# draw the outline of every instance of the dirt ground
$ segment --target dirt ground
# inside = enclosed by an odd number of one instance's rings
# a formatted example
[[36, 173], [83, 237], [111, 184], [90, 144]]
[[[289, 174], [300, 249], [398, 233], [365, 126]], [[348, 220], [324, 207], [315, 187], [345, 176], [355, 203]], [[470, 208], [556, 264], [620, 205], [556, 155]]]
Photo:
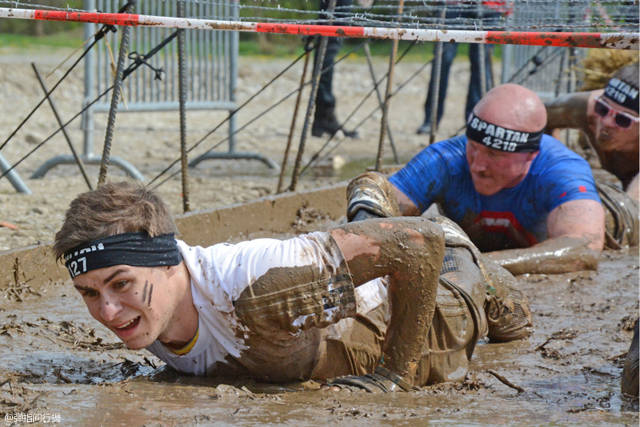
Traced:
[[[347, 425], [422, 425], [426, 422], [473, 425], [487, 424], [638, 425], [638, 405], [621, 398], [619, 388], [622, 363], [631, 339], [631, 324], [638, 314], [638, 249], [603, 252], [598, 271], [556, 275], [527, 275], [518, 277], [521, 289], [530, 298], [536, 332], [528, 340], [505, 344], [482, 344], [477, 347], [469, 374], [464, 384], [445, 384], [393, 395], [307, 390], [314, 384], [278, 386], [251, 384], [232, 386], [172, 375], [161, 370], [159, 360], [147, 353], [127, 351], [89, 315], [69, 283], [37, 288], [26, 285], [0, 290], [0, 412], [6, 423], [23, 424], [32, 420], [56, 420], [69, 425], [134, 425], [259, 424], [300, 425], [334, 424]], [[6, 179], [0, 180], [0, 219], [16, 227], [0, 227], [0, 251], [51, 241], [70, 199], [88, 188], [75, 166], [56, 167], [43, 179], [28, 178], [47, 159], [69, 151], [62, 136], [56, 136], [16, 169], [34, 194], [18, 195]], [[279, 175], [256, 161], [207, 161], [189, 170], [191, 210], [204, 209], [247, 201], [274, 192]], [[127, 159], [148, 179], [154, 177], [179, 155], [178, 113], [128, 113], [118, 115], [112, 155]], [[0, 53], [0, 144], [42, 97], [28, 61], [35, 61], [43, 75], [49, 72], [66, 53], [37, 52], [28, 54], [3, 49]], [[392, 100], [389, 123], [402, 162], [427, 144], [427, 137], [414, 135], [422, 120], [422, 108], [429, 74], [426, 68]], [[378, 141], [380, 114], [376, 114], [359, 128], [360, 140], [342, 140], [334, 153], [347, 164], [333, 176], [326, 176], [326, 168], [318, 168], [301, 179], [298, 189], [307, 189], [346, 179], [373, 163]], [[237, 150], [258, 152], [280, 164], [295, 101], [293, 97], [239, 134]], [[335, 78], [339, 116], [345, 118], [369, 91], [371, 80], [365, 62], [347, 61]], [[0, 153], [11, 164], [57, 128], [49, 107], [45, 105]], [[240, 59], [238, 99], [241, 103], [288, 64], [287, 60]], [[446, 115], [438, 136], [447, 138], [461, 126], [469, 65], [463, 61], [453, 65]], [[297, 86], [302, 64], [298, 65], [238, 115], [239, 127]], [[63, 117], [71, 117], [82, 105], [82, 76], [79, 71], [61, 86], [54, 99]], [[224, 118], [224, 113], [190, 112], [188, 116], [189, 142], [195, 142]], [[181, 185], [176, 178], [158, 188], [176, 213], [182, 212]], [[401, 63], [395, 71], [394, 81], [401, 84], [424, 65], [419, 63]], [[325, 143], [326, 139], [309, 137], [305, 153], [305, 161]], [[377, 104], [373, 96], [349, 123], [358, 123]], [[83, 147], [78, 123], [69, 132], [77, 148]], [[98, 116], [97, 147], [104, 130], [106, 115]], [[377, 76], [386, 70], [386, 59], [375, 62]], [[110, 179], [124, 178], [122, 172], [111, 166]], [[220, 131], [208, 140], [208, 147], [225, 136]], [[64, 71], [58, 70], [47, 80], [49, 87]], [[88, 167], [95, 184], [98, 167]], [[385, 158], [394, 163], [387, 144]], [[300, 119], [294, 145], [299, 142]]]
[[[15, 225], [17, 229], [0, 227], [0, 251], [52, 240], [70, 200], [88, 188], [77, 166], [63, 165], [50, 170], [43, 179], [30, 179], [32, 173], [48, 160], [58, 155], [71, 153], [62, 134], [58, 133], [19, 165], [16, 170], [33, 195], [18, 195], [7, 179], [0, 179], [0, 220]], [[180, 156], [179, 112], [150, 113], [126, 112], [122, 109], [118, 117], [110, 155], [127, 160], [139, 170], [148, 182]], [[207, 160], [189, 170], [189, 199], [192, 211], [251, 200], [275, 192], [279, 174], [258, 161], [236, 160]], [[237, 128], [254, 121], [236, 135], [236, 151], [261, 154], [281, 165], [295, 104], [295, 94], [258, 119], [254, 119], [298, 86], [303, 65], [300, 61], [237, 114]], [[42, 92], [30, 64], [34, 62], [50, 87], [62, 76], [71, 62], [56, 68], [68, 53], [34, 52], [27, 54], [7, 48], [0, 50], [0, 100], [0, 146], [42, 98]], [[333, 160], [324, 158], [318, 168], [312, 168], [300, 178], [297, 189], [306, 189], [346, 179], [374, 164], [378, 145], [381, 113], [370, 114], [379, 105], [373, 93], [346, 124], [347, 129], [358, 126], [359, 140], [335, 138], [328, 146], [338, 165], [345, 164], [338, 174], [326, 177]], [[405, 162], [428, 142], [427, 137], [416, 135], [415, 131], [423, 121], [423, 107], [430, 70], [423, 63], [400, 63], [394, 71], [396, 86], [406, 84], [392, 100], [389, 122], [399, 159]], [[371, 91], [372, 81], [365, 61], [348, 60], [340, 64], [334, 78], [339, 119], [345, 120]], [[18, 161], [58, 128], [49, 104], [45, 103], [0, 152], [10, 165]], [[237, 103], [241, 104], [290, 64], [293, 60], [240, 58]], [[440, 135], [445, 138], [455, 133], [461, 125], [469, 71], [467, 63], [456, 64], [452, 77], [446, 117], [441, 124]], [[54, 93], [53, 100], [63, 119], [68, 121], [82, 106], [83, 71], [80, 65]], [[228, 114], [220, 111], [188, 111], [187, 116], [187, 144], [191, 146], [225, 119]], [[157, 189], [170, 204], [175, 214], [183, 212], [179, 174]], [[296, 158], [308, 95], [308, 88], [302, 99], [284, 183], [286, 187], [291, 181], [290, 172]], [[226, 123], [189, 154], [190, 160], [205, 152], [228, 135]], [[93, 155], [102, 156], [107, 114], [99, 112], [96, 116], [96, 128]], [[303, 166], [329, 139], [308, 136], [304, 151]], [[80, 119], [70, 125], [68, 133], [77, 151], [82, 152], [83, 142]], [[387, 69], [387, 59], [374, 57], [374, 70], [379, 79]], [[116, 180], [125, 178], [123, 171], [111, 165], [107, 179]], [[99, 166], [86, 166], [94, 187], [98, 179]], [[385, 163], [394, 162], [388, 141], [384, 147]], [[216, 151], [228, 151], [226, 141]]]

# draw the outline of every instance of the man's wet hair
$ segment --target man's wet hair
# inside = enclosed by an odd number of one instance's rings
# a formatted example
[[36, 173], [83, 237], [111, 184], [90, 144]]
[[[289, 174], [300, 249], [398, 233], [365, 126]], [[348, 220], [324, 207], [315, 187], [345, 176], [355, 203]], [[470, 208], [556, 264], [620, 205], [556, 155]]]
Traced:
[[640, 80], [640, 62], [633, 62], [635, 63], [628, 64], [618, 69], [612, 76], [612, 78], [617, 78], [630, 85], [636, 88], [639, 88]]
[[80, 194], [72, 201], [66, 213], [62, 227], [56, 234], [53, 249], [58, 261], [66, 251], [84, 243], [113, 235], [125, 233], [145, 232], [151, 237], [171, 233], [177, 233], [177, 228], [166, 205], [159, 196], [139, 183], [124, 181], [115, 183], [107, 183], [94, 190]]

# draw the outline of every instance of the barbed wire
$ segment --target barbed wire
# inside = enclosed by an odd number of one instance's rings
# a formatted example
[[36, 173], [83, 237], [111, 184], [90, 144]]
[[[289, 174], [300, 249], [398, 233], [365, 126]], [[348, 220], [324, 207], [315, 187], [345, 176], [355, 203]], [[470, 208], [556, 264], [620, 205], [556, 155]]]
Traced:
[[[300, 1], [265, 0], [242, 2], [231, 0], [186, 0], [187, 5], [185, 17], [190, 18], [215, 19], [219, 17], [213, 9], [235, 8], [238, 12], [237, 21], [266, 22], [279, 22], [297, 24], [325, 24], [331, 21], [336, 25], [390, 27], [420, 29], [424, 28], [437, 29], [446, 28], [468, 30], [558, 31], [624, 31], [637, 32], [640, 14], [637, 0], [620, 1], [576, 0], [553, 1], [547, 0], [505, 1], [496, 9], [477, 1], [449, 2], [445, 1], [405, 0], [402, 14], [397, 13], [398, 2], [387, 0], [376, 2], [367, 9], [357, 4], [337, 7], [331, 16], [318, 9], [317, 1], [306, 0]], [[19, 8], [38, 8], [50, 10], [64, 10], [74, 12], [85, 12], [88, 10], [70, 7], [68, 1], [52, 0], [45, 3], [41, 0], [0, 0], [0, 6]], [[158, 3], [175, 4], [175, 0], [157, 0]], [[107, 9], [101, 12], [114, 12]], [[446, 12], [442, 18], [443, 7]]]

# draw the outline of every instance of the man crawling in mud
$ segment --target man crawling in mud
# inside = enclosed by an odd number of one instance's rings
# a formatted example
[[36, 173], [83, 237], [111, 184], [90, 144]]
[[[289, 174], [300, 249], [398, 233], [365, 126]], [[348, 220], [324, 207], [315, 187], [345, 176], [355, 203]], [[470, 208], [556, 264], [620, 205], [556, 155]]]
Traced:
[[[505, 84], [492, 89], [481, 99], [468, 119], [466, 134], [433, 144], [422, 151], [400, 170], [391, 176], [387, 186], [386, 178], [367, 172], [351, 182], [350, 216], [355, 217], [357, 208], [367, 212], [366, 201], [374, 193], [378, 199], [391, 200], [397, 208], [393, 215], [418, 216], [435, 203], [445, 216], [457, 223], [468, 235], [471, 241], [490, 258], [514, 273], [555, 273], [596, 268], [598, 255], [605, 242], [605, 227], [607, 232], [607, 243], [638, 245], [638, 207], [624, 192], [608, 187], [599, 189], [606, 206], [604, 210], [588, 163], [557, 140], [542, 132], [546, 123], [546, 108], [535, 92], [515, 84]], [[376, 214], [375, 207], [368, 211]]]
[[[424, 215], [444, 225], [446, 250], [437, 293], [436, 312], [429, 342], [433, 353], [445, 356], [454, 352], [460, 342], [471, 335], [482, 337], [483, 330], [445, 313], [445, 299], [466, 299], [474, 312], [485, 312], [489, 323], [488, 336], [496, 341], [523, 337], [529, 315], [525, 299], [513, 289], [513, 273], [556, 273], [594, 268], [605, 240], [605, 216], [616, 220], [606, 222], [608, 238], [637, 245], [638, 214], [637, 207], [624, 192], [616, 191], [611, 199], [617, 203], [606, 204], [604, 211], [588, 163], [559, 141], [542, 133], [547, 119], [544, 105], [535, 93], [521, 86], [506, 84], [492, 89], [476, 106], [468, 120], [466, 134], [427, 147], [404, 167], [389, 178], [377, 172], [367, 172], [351, 181], [348, 188], [348, 217], [350, 221], [380, 217]], [[448, 323], [452, 325], [448, 339], [435, 339]], [[447, 218], [426, 210], [434, 203]], [[498, 292], [500, 302], [498, 310], [492, 294]], [[609, 198], [608, 186], [602, 194]], [[454, 284], [457, 295], [450, 291]], [[476, 246], [485, 252], [479, 254]]]
[[[322, 380], [351, 375], [379, 391], [407, 390], [426, 383], [430, 375], [424, 353], [434, 317], [439, 272], [444, 256], [443, 228], [423, 218], [380, 219], [343, 225], [324, 232], [314, 232], [286, 240], [258, 239], [235, 244], [221, 243], [206, 248], [190, 246], [174, 237], [177, 229], [162, 199], [140, 185], [123, 182], [106, 184], [73, 200], [55, 237], [54, 250], [58, 260], [63, 260], [91, 315], [118, 336], [130, 349], [147, 349], [181, 373], [236, 378], [247, 377], [266, 382], [288, 382], [312, 379]], [[478, 323], [483, 316], [474, 313], [467, 321]]]

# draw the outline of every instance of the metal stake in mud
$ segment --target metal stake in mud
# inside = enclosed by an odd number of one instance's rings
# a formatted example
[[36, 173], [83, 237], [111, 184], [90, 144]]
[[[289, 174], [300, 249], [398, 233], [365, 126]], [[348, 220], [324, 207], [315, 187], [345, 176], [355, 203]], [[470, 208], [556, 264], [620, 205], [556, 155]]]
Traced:
[[285, 172], [288, 160], [289, 153], [297, 119], [301, 97], [305, 83], [309, 60], [312, 51], [314, 47], [311, 46], [311, 38], [310, 42], [305, 44], [305, 58], [298, 91], [288, 137], [287, 142], [283, 156], [279, 177], [276, 190], [278, 194], [282, 192], [282, 186]]
[[[368, 41], [366, 41], [363, 46], [370, 74], [372, 78], [373, 85], [375, 90], [380, 108], [383, 108], [384, 102], [381, 94], [379, 89], [378, 80], [375, 74], [373, 67], [371, 55]], [[399, 160], [396, 148], [391, 129], [387, 121], [386, 126], [386, 132], [387, 132], [394, 157], [394, 161], [399, 164]]]
[[[311, 91], [309, 99], [301, 136], [297, 155], [293, 170], [291, 183], [289, 189], [291, 191], [295, 191], [300, 171], [300, 167], [306, 141], [306, 136], [308, 132], [308, 127], [309, 121], [313, 112], [316, 98], [318, 85], [326, 51], [327, 41], [327, 37], [320, 37], [319, 49], [316, 58], [312, 81]], [[327, 12], [332, 16], [335, 10], [336, 0], [330, 0]]]
[[[102, 185], [106, 180], [107, 168], [109, 163], [111, 144], [119, 100], [121, 93], [124, 68], [124, 63], [129, 45], [131, 27], [125, 26], [122, 32], [120, 47], [114, 84], [110, 109], [109, 112], [106, 131], [98, 182], [98, 186]], [[125, 13], [130, 13], [135, 8], [135, 0], [128, 2], [128, 7]]]
[[[186, 88], [185, 55], [185, 29], [180, 29], [178, 35], [178, 63], [179, 85], [179, 105], [180, 127], [181, 172], [183, 203], [183, 210], [185, 213], [190, 211], [188, 179], [188, 154], [186, 140]], [[185, 2], [179, 0], [177, 4], [178, 17], [184, 17]]]
[[[387, 78], [384, 102], [382, 109], [382, 114], [378, 150], [375, 167], [378, 172], [381, 168], [382, 159], [383, 153], [383, 147], [388, 116], [388, 108], [390, 100], [390, 95], [392, 91], [392, 84], [395, 61], [398, 45], [398, 40], [394, 39], [392, 43], [392, 49], [389, 60], [389, 70]], [[399, 2], [397, 15], [401, 16], [403, 10], [404, 0], [400, 0]]]
[[50, 106], [67, 142], [76, 162], [85, 181], [88, 186], [89, 190], [93, 190], [92, 186], [89, 179], [83, 163], [80, 157], [77, 153], [66, 130], [66, 129], [63, 125], [62, 121], [53, 101], [50, 96], [44, 82], [41, 77], [36, 67], [35, 63], [32, 62], [31, 65], [33, 69], [37, 79], [50, 105]]
[[[429, 144], [434, 144], [436, 137], [436, 133], [438, 126], [437, 112], [438, 106], [437, 107], [440, 89], [440, 80], [442, 65], [443, 45], [443, 41], [438, 41], [435, 46], [434, 51], [434, 55], [431, 72], [433, 73], [432, 79], [434, 83], [433, 88], [429, 88], [429, 90], [433, 89], [430, 108], [431, 108], [431, 117], [427, 118], [431, 123], [431, 128], [429, 134]], [[443, 24], [445, 20], [446, 8], [446, 3], [442, 9], [440, 18], [441, 17]]]

